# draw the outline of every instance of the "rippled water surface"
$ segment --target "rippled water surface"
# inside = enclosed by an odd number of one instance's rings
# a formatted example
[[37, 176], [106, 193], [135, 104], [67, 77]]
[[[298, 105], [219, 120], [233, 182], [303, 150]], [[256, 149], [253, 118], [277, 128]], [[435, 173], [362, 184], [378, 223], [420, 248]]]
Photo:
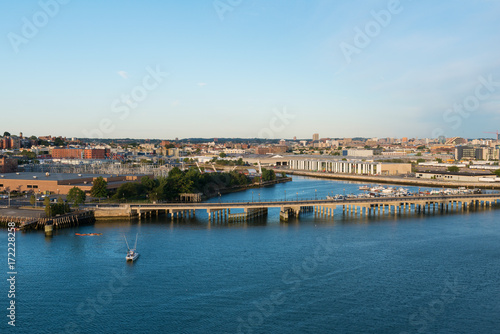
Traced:
[[[43, 233], [17, 233], [16, 333], [369, 333], [500, 333], [500, 211], [489, 209], [474, 213], [415, 215], [400, 217], [344, 218], [338, 208], [334, 218], [323, 218], [307, 213], [287, 223], [279, 223], [279, 210], [271, 208], [268, 217], [244, 224], [209, 224], [206, 213], [199, 211], [193, 220], [171, 220], [164, 217], [135, 221], [99, 222], [92, 226], [60, 230], [51, 238], [45, 238]], [[323, 197], [330, 193], [357, 192], [358, 184], [297, 177], [290, 183], [223, 196], [220, 200], [282, 199], [286, 195], [288, 199]], [[126, 250], [123, 234], [133, 241], [139, 233], [138, 250], [141, 255], [137, 263], [127, 264], [124, 259]], [[7, 285], [4, 278], [1, 285], [2, 333], [7, 332]], [[98, 237], [76, 237], [74, 233], [104, 233]], [[1, 245], [6, 259], [7, 237], [4, 229]], [[7, 266], [4, 260], [3, 272], [6, 278]]]

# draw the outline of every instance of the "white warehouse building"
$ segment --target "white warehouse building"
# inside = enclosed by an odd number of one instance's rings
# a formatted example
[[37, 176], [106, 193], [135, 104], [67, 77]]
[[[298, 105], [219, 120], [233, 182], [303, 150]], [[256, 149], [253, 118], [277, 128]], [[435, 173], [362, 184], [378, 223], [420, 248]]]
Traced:
[[308, 159], [297, 159], [295, 160], [290, 160], [289, 165], [289, 169], [296, 170], [315, 171], [335, 173], [355, 174], [366, 175], [398, 175], [411, 173], [411, 163], [392, 163], [372, 162], [356, 160], [330, 160]]

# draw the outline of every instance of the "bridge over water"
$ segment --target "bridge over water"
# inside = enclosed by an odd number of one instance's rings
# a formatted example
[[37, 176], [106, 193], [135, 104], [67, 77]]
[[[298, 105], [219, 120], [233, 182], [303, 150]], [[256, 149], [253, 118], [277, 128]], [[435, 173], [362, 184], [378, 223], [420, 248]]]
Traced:
[[[497, 206], [500, 199], [500, 193], [487, 194], [438, 195], [391, 197], [363, 198], [348, 198], [341, 200], [326, 199], [308, 200], [286, 200], [247, 202], [218, 202], [184, 203], [129, 204], [124, 204], [117, 206], [100, 205], [95, 208], [96, 216], [124, 216], [141, 218], [149, 215], [164, 213], [172, 219], [195, 216], [197, 210], [206, 210], [210, 221], [215, 220], [226, 220], [233, 221], [246, 220], [260, 216], [267, 215], [269, 208], [280, 208], [280, 220], [287, 221], [291, 216], [299, 217], [302, 212], [314, 212], [319, 215], [333, 217], [334, 210], [341, 206], [344, 215], [358, 216], [381, 215], [416, 212], [415, 213], [460, 211], [467, 211], [481, 207], [492, 207]], [[235, 214], [234, 210], [244, 210]]]

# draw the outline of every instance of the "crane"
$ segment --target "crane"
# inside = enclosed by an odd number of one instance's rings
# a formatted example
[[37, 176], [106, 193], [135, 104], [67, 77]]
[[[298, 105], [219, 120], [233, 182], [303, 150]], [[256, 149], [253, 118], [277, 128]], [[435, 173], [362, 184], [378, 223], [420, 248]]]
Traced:
[[496, 134], [497, 137], [495, 138], [498, 140], [500, 140], [499, 131], [498, 130], [495, 132], [483, 132], [485, 133]]
[[203, 173], [203, 172], [200, 167], [197, 161], [195, 163], [199, 170], [202, 175]]

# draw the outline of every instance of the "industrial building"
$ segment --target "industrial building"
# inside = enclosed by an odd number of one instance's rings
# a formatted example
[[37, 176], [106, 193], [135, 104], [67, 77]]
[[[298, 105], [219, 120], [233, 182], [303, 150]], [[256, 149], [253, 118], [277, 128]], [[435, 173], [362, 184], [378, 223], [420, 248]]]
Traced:
[[317, 171], [337, 173], [368, 175], [398, 175], [411, 173], [411, 164], [407, 163], [389, 163], [371, 162], [356, 160], [328, 160], [296, 159], [289, 162], [290, 169], [297, 170]]
[[499, 178], [494, 175], [490, 175], [470, 173], [456, 173], [446, 172], [434, 171], [432, 172], [419, 172], [415, 174], [417, 178], [429, 179], [433, 179], [443, 181], [452, 181], [473, 182], [500, 182], [500, 178]]
[[6, 191], [24, 193], [56, 194], [65, 195], [75, 186], [86, 192], [90, 192], [95, 179], [101, 176], [108, 182], [107, 189], [110, 190], [116, 189], [125, 182], [138, 182], [144, 175], [108, 175], [62, 173], [53, 174], [49, 173], [21, 172], [17, 173], [12, 173], [0, 174], [0, 191]]

